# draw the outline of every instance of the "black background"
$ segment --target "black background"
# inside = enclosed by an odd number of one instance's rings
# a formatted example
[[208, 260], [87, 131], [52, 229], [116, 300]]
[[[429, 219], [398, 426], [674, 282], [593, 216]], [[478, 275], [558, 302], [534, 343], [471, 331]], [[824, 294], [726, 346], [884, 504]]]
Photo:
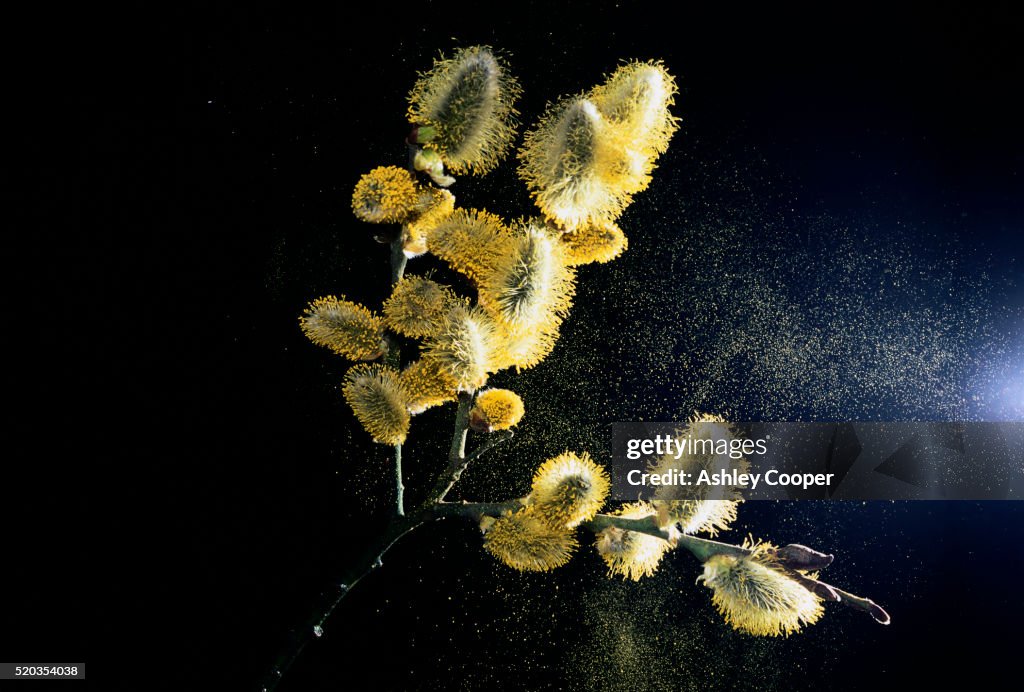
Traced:
[[[312, 11], [195, 7], [32, 17], [10, 23], [11, 109], [25, 120], [10, 132], [31, 163], [10, 182], [29, 184], [17, 233], [31, 240], [9, 258], [31, 337], [17, 338], [37, 366], [10, 368], [25, 397], [11, 419], [12, 466], [77, 490], [84, 502], [8, 489], [22, 536], [73, 537], [74, 568], [57, 559], [43, 542], [6, 568], [5, 660], [88, 659], [93, 684], [139, 669], [132, 689], [252, 689], [290, 626], [299, 621], [381, 522], [389, 502], [385, 453], [367, 443], [336, 390], [346, 365], [304, 342], [295, 320], [307, 300], [332, 291], [375, 305], [386, 288], [386, 252], [348, 212], [349, 192], [359, 174], [376, 165], [404, 162], [405, 93], [439, 50], [485, 42], [505, 50], [527, 91], [519, 108], [528, 124], [551, 98], [587, 88], [624, 58], [662, 58], [681, 83], [677, 109], [685, 124], [658, 173], [669, 190], [706, 171], [703, 157], [760, 162], [785, 189], [776, 203], [852, 215], [902, 213], [933, 220], [985, 247], [995, 273], [1014, 274], [1022, 219], [1019, 27], [1006, 6], [942, 5], [926, 8], [704, 7], [530, 2], [484, 7], [426, 3]], [[609, 581], [589, 547], [564, 570], [543, 576], [511, 574], [481, 551], [474, 527], [446, 524], [424, 530], [389, 554], [384, 567], [348, 600], [280, 689], [362, 689], [364, 679], [382, 689], [853, 689], [905, 679], [942, 688], [953, 668], [979, 678], [1008, 665], [1023, 601], [1016, 592], [1024, 514], [1009, 504], [748, 505], [731, 541], [751, 530], [836, 551], [836, 583], [885, 603], [895, 618], [888, 629], [838, 608], [806, 634], [768, 643], [734, 634], [719, 622], [684, 555], [640, 586]], [[614, 370], [640, 379], [643, 369], [602, 346], [600, 323], [625, 305], [584, 294], [550, 367], [527, 375], [520, 390], [532, 408], [514, 451], [494, 454], [510, 475], [492, 471], [462, 488], [466, 499], [499, 499], [525, 491], [533, 464], [579, 439], [561, 437], [577, 416], [593, 425], [655, 414], [620, 394]], [[511, 215], [529, 213], [528, 197], [511, 172], [458, 182], [459, 201]], [[423, 415], [421, 439], [409, 444], [411, 494], [432, 473], [451, 407]], [[631, 240], [644, 268], [643, 222], [671, 202], [650, 202], [639, 210]], [[594, 632], [621, 642], [581, 646]]]

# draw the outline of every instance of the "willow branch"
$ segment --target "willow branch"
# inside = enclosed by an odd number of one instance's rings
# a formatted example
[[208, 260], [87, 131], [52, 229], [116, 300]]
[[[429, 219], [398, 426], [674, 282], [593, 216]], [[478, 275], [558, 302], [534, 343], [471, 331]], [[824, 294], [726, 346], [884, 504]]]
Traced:
[[582, 525], [596, 534], [606, 528], [613, 527], [654, 536], [667, 540], [671, 540], [671, 536], [667, 529], [660, 528], [653, 516], [636, 519], [604, 514], [598, 514], [591, 520]]
[[[646, 534], [670, 541], [685, 549], [703, 563], [715, 555], [728, 555], [741, 558], [752, 554], [751, 550], [740, 546], [684, 534], [672, 533], [659, 526], [654, 516], [634, 519], [613, 515], [599, 514], [581, 526], [596, 533], [610, 527]], [[786, 573], [809, 590], [826, 600], [840, 603], [869, 614], [880, 624], [890, 624], [890, 616], [883, 608], [870, 599], [855, 595], [786, 567]], [[522, 503], [517, 500], [504, 503], [440, 503], [430, 517], [458, 516], [478, 520], [485, 516], [500, 517], [504, 512], [516, 510]]]
[[[738, 546], [684, 534], [671, 537], [667, 531], [659, 527], [654, 516], [637, 519], [628, 519], [618, 516], [598, 515], [584, 526], [596, 532], [611, 526], [618, 528], [647, 534], [668, 540], [675, 540], [678, 546], [685, 548], [700, 561], [704, 562], [716, 555], [726, 555], [741, 557], [751, 554], [751, 550]], [[837, 602], [869, 614], [880, 624], [890, 624], [890, 616], [883, 608], [870, 599], [855, 595], [792, 569], [785, 568], [786, 574], [815, 594], [828, 601]], [[808, 551], [802, 546], [790, 546], [784, 548], [797, 548]], [[827, 558], [831, 563], [831, 556], [822, 556]]]
[[[323, 635], [325, 623], [356, 584], [382, 564], [382, 557], [396, 542], [423, 523], [423, 518], [406, 519], [404, 507], [404, 486], [402, 470], [402, 445], [394, 445], [394, 458], [396, 498], [396, 514], [382, 538], [370, 547], [362, 557], [355, 562], [348, 577], [337, 584], [326, 599], [303, 624], [290, 630], [285, 646], [279, 654], [258, 689], [262, 692], [272, 692], [309, 642]], [[390, 245], [390, 283], [393, 288], [403, 277], [407, 262], [400, 234]], [[388, 347], [385, 359], [387, 365], [396, 369], [401, 367], [400, 343], [389, 333], [385, 337]]]
[[514, 434], [511, 430], [493, 432], [480, 446], [467, 456], [463, 453], [463, 457], [449, 467], [445, 486], [442, 491], [437, 501], [442, 502], [452, 488], [471, 463], [493, 448], [511, 439]]

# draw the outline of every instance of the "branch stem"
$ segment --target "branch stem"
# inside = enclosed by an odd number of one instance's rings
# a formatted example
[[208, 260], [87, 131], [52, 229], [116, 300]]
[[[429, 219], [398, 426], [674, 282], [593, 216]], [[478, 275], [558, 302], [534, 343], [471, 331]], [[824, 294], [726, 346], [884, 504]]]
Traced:
[[403, 278], [405, 269], [407, 264], [407, 258], [404, 253], [404, 249], [401, 236], [390, 243], [391, 284], [392, 288], [396, 283]]
[[394, 446], [394, 461], [395, 473], [396, 495], [396, 515], [400, 517], [405, 517], [404, 500], [404, 488], [402, 466], [402, 445], [398, 444]]
[[439, 475], [422, 505], [420, 510], [428, 510], [434, 505], [443, 501], [445, 497], [460, 477], [470, 461], [480, 454], [466, 458], [465, 447], [469, 423], [469, 414], [474, 398], [473, 393], [465, 392], [460, 392], [458, 396], [458, 403], [446, 470]]
[[423, 511], [423, 516], [425, 520], [439, 519], [449, 517], [461, 517], [478, 521], [486, 516], [499, 517], [506, 512], [515, 510], [522, 506], [520, 499], [501, 503], [465, 502], [439, 502]]
[[[399, 282], [404, 275], [407, 262], [403, 247], [401, 235], [390, 243], [390, 283], [392, 288]], [[401, 349], [399, 340], [391, 332], [387, 332], [384, 337], [387, 345], [387, 350], [384, 360], [386, 365], [396, 370], [401, 370]]]
[[[476, 449], [465, 458], [465, 467], [459, 471], [459, 477], [469, 464], [493, 448], [511, 439], [514, 435], [513, 431], [509, 430], [504, 430], [489, 434], [489, 437]], [[458, 481], [458, 476], [454, 479]]]
[[257, 689], [261, 692], [273, 692], [284, 676], [301, 654], [308, 643], [323, 636], [325, 623], [345, 598], [358, 583], [381, 565], [384, 554], [402, 538], [422, 524], [423, 519], [407, 519], [399, 517], [392, 521], [382, 538], [372, 545], [353, 566], [345, 579], [335, 585], [335, 589], [304, 623], [289, 631], [286, 645], [275, 659], [270, 669]]
[[465, 460], [465, 444], [467, 436], [469, 420], [469, 414], [473, 400], [473, 394], [468, 392], [459, 392], [458, 397], [458, 403], [453, 434], [448, 459], [450, 473]]

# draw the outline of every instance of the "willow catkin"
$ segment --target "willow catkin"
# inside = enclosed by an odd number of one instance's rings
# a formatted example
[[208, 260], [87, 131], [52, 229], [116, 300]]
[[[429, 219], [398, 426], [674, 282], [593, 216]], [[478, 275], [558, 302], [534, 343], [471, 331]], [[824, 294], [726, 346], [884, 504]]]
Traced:
[[377, 167], [361, 177], [354, 188], [352, 200], [352, 209], [357, 218], [370, 223], [400, 223], [408, 219], [414, 212], [419, 201], [419, 191], [412, 175], [405, 169], [394, 166]]
[[475, 431], [488, 433], [496, 431], [506, 430], [518, 424], [525, 413], [525, 409], [522, 399], [516, 393], [506, 389], [487, 389], [477, 395], [470, 413], [470, 425]]
[[529, 506], [513, 513], [507, 514], [488, 524], [484, 540], [485, 549], [506, 565], [519, 571], [549, 571], [567, 563], [578, 544], [572, 530], [554, 525], [547, 521]]
[[409, 430], [410, 422], [407, 398], [398, 373], [392, 369], [378, 364], [362, 364], [353, 367], [347, 374], [343, 386], [343, 393], [346, 400], [351, 407], [357, 419], [376, 442], [395, 445], [403, 443]]
[[316, 299], [308, 305], [300, 319], [300, 325], [303, 332], [313, 343], [330, 349], [336, 353], [352, 360], [372, 360], [381, 356], [386, 349], [382, 321], [364, 306], [344, 299], [344, 297], [327, 296]]
[[402, 237], [403, 251], [407, 258], [414, 258], [424, 254], [429, 250], [428, 235], [440, 222], [444, 220], [455, 210], [455, 196], [447, 190], [429, 187], [420, 189], [416, 207], [412, 216], [403, 226]]
[[[740, 486], [694, 483], [687, 485], [677, 484], [657, 486], [652, 503], [657, 510], [661, 526], [679, 524], [683, 532], [689, 534], [703, 532], [714, 534], [727, 528], [735, 520], [738, 503], [743, 499]], [[649, 467], [650, 473], [659, 474], [678, 471], [697, 481], [702, 471], [711, 474], [724, 472], [742, 474], [749, 470], [749, 462], [741, 456], [735, 458], [727, 451], [738, 434], [732, 426], [719, 416], [696, 413], [685, 427], [673, 435], [678, 440], [691, 440], [692, 442], [678, 459], [674, 453], [657, 458]]]
[[383, 305], [384, 324], [393, 331], [408, 337], [417, 339], [432, 336], [438, 333], [442, 327], [445, 314], [460, 302], [451, 289], [426, 278], [407, 274], [393, 287], [391, 295]]
[[427, 341], [424, 347], [424, 357], [436, 362], [452, 377], [459, 391], [472, 391], [484, 385], [494, 366], [500, 345], [492, 319], [483, 310], [459, 304], [450, 309], [442, 318], [439, 331]]
[[564, 100], [549, 107], [535, 128], [527, 132], [518, 155], [520, 161], [519, 174], [526, 184], [537, 206], [545, 216], [567, 231], [589, 224], [616, 220], [630, 200], [630, 192], [622, 183], [623, 172], [630, 173], [622, 161], [623, 154], [614, 129], [610, 128], [595, 105], [584, 96]]
[[515, 134], [517, 112], [513, 106], [521, 91], [517, 82], [510, 74], [504, 60], [487, 46], [476, 46], [458, 50], [451, 58], [436, 60], [432, 68], [421, 75], [409, 97], [408, 117], [412, 124], [433, 128], [433, 133], [424, 145], [438, 152], [448, 169], [455, 173], [468, 172], [482, 174], [494, 168], [506, 154]]
[[626, 236], [618, 225], [612, 222], [598, 222], [579, 228], [572, 232], [562, 233], [559, 238], [566, 264], [572, 266], [593, 263], [605, 263], [615, 259], [627, 249], [628, 243]]
[[411, 415], [416, 415], [430, 408], [455, 400], [457, 396], [458, 383], [441, 364], [434, 360], [421, 358], [408, 365], [401, 373], [401, 383], [406, 395], [407, 408]]
[[604, 503], [610, 490], [610, 480], [605, 470], [594, 463], [587, 453], [578, 454], [567, 451], [544, 462], [535, 473], [528, 502], [540, 516], [554, 525], [572, 527], [594, 518]]
[[569, 310], [574, 290], [574, 272], [566, 263], [560, 243], [536, 223], [526, 222], [521, 225], [511, 237], [506, 251], [479, 281], [479, 304], [512, 330], [529, 329], [544, 331], [550, 323], [559, 324]]
[[772, 557], [772, 547], [768, 544], [753, 545], [751, 555], [739, 556], [721, 554], [713, 556], [704, 563], [704, 570], [698, 580], [713, 591], [713, 603], [729, 625], [738, 630], [760, 636], [787, 635], [817, 621], [823, 613], [821, 598], [784, 572]]
[[457, 209], [427, 233], [427, 242], [430, 252], [450, 265], [453, 269], [474, 280], [478, 280], [492, 273], [512, 250], [512, 235], [500, 218], [484, 210]]
[[647, 188], [657, 157], [666, 150], [678, 123], [669, 110], [677, 89], [673, 78], [660, 63], [632, 62], [621, 66], [601, 85], [592, 90], [590, 96], [616, 135], [614, 139], [616, 155], [610, 157], [609, 168], [615, 170], [617, 185], [624, 193], [632, 195]]
[[[608, 567], [609, 575], [617, 575], [637, 581], [646, 576], [653, 576], [664, 554], [673, 548], [673, 543], [658, 537], [643, 533], [614, 527], [608, 527], [595, 534], [595, 545], [598, 552]], [[655, 514], [654, 508], [647, 503], [640, 502], [626, 504], [615, 512], [616, 515], [631, 519], [641, 519]]]

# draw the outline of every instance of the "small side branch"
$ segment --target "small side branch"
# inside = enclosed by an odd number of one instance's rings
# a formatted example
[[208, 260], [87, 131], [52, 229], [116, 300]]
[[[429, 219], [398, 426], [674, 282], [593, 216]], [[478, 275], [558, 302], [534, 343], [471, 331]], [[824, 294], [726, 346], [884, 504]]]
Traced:
[[413, 521], [402, 519], [395, 519], [383, 538], [368, 549], [355, 564], [348, 577], [335, 585], [335, 589], [325, 602], [311, 614], [303, 624], [289, 632], [287, 643], [275, 659], [270, 669], [256, 689], [260, 692], [273, 692], [281, 680], [303, 651], [308, 643], [323, 636], [325, 624], [344, 599], [359, 582], [382, 565], [382, 558], [395, 543], [422, 524], [422, 521]]
[[458, 403], [453, 433], [446, 468], [438, 477], [420, 509], [425, 510], [442, 501], [465, 469], [469, 462], [479, 454], [470, 458], [466, 458], [465, 447], [469, 424], [469, 415], [474, 397], [473, 393], [460, 392], [458, 396]]
[[458, 396], [458, 403], [453, 434], [448, 459], [448, 466], [449, 472], [463, 462], [465, 458], [465, 444], [468, 432], [469, 416], [474, 397], [473, 393], [465, 392], [460, 392]]
[[424, 510], [421, 516], [426, 521], [450, 517], [459, 517], [478, 521], [486, 516], [499, 517], [507, 512], [514, 511], [523, 505], [519, 499], [501, 503], [440, 502]]
[[398, 444], [394, 446], [394, 459], [396, 492], [396, 514], [400, 517], [405, 517], [404, 502], [404, 488], [402, 466], [402, 445]]
[[[403, 247], [401, 236], [390, 243], [390, 281], [392, 288], [402, 279], [407, 262]], [[387, 345], [387, 350], [384, 360], [386, 365], [397, 370], [401, 369], [401, 352], [400, 343], [393, 333], [387, 332], [384, 337]]]
[[696, 537], [691, 535], [684, 534], [678, 537], [678, 544], [687, 550], [703, 563], [715, 555], [729, 555], [737, 557], [743, 557], [749, 555], [752, 551], [736, 545]]
[[470, 464], [488, 451], [500, 444], [513, 438], [513, 431], [508, 430], [493, 433], [475, 450], [467, 456], [463, 451], [463, 456], [456, 463], [449, 466], [445, 487], [441, 491], [437, 502], [443, 501], [452, 487], [456, 484]]
[[475, 450], [467, 456], [461, 469], [457, 469], [458, 473], [455, 477], [456, 481], [469, 464], [493, 448], [513, 438], [514, 434], [512, 430], [504, 430], [489, 434], [491, 435]]
[[666, 540], [672, 540], [672, 536], [667, 529], [660, 528], [653, 516], [636, 519], [604, 514], [599, 514], [593, 519], [584, 523], [584, 527], [596, 533], [610, 527], [647, 534]]
[[390, 257], [391, 272], [390, 277], [392, 287], [396, 284], [403, 278], [405, 269], [407, 264], [407, 258], [404, 251], [401, 234], [397, 239], [391, 242], [390, 246], [391, 250]]
[[842, 603], [855, 609], [863, 611], [872, 616], [875, 620], [881, 624], [886, 625], [890, 624], [891, 619], [888, 613], [880, 606], [870, 599], [857, 596], [833, 586], [830, 586], [831, 590], [835, 592], [840, 598]]

